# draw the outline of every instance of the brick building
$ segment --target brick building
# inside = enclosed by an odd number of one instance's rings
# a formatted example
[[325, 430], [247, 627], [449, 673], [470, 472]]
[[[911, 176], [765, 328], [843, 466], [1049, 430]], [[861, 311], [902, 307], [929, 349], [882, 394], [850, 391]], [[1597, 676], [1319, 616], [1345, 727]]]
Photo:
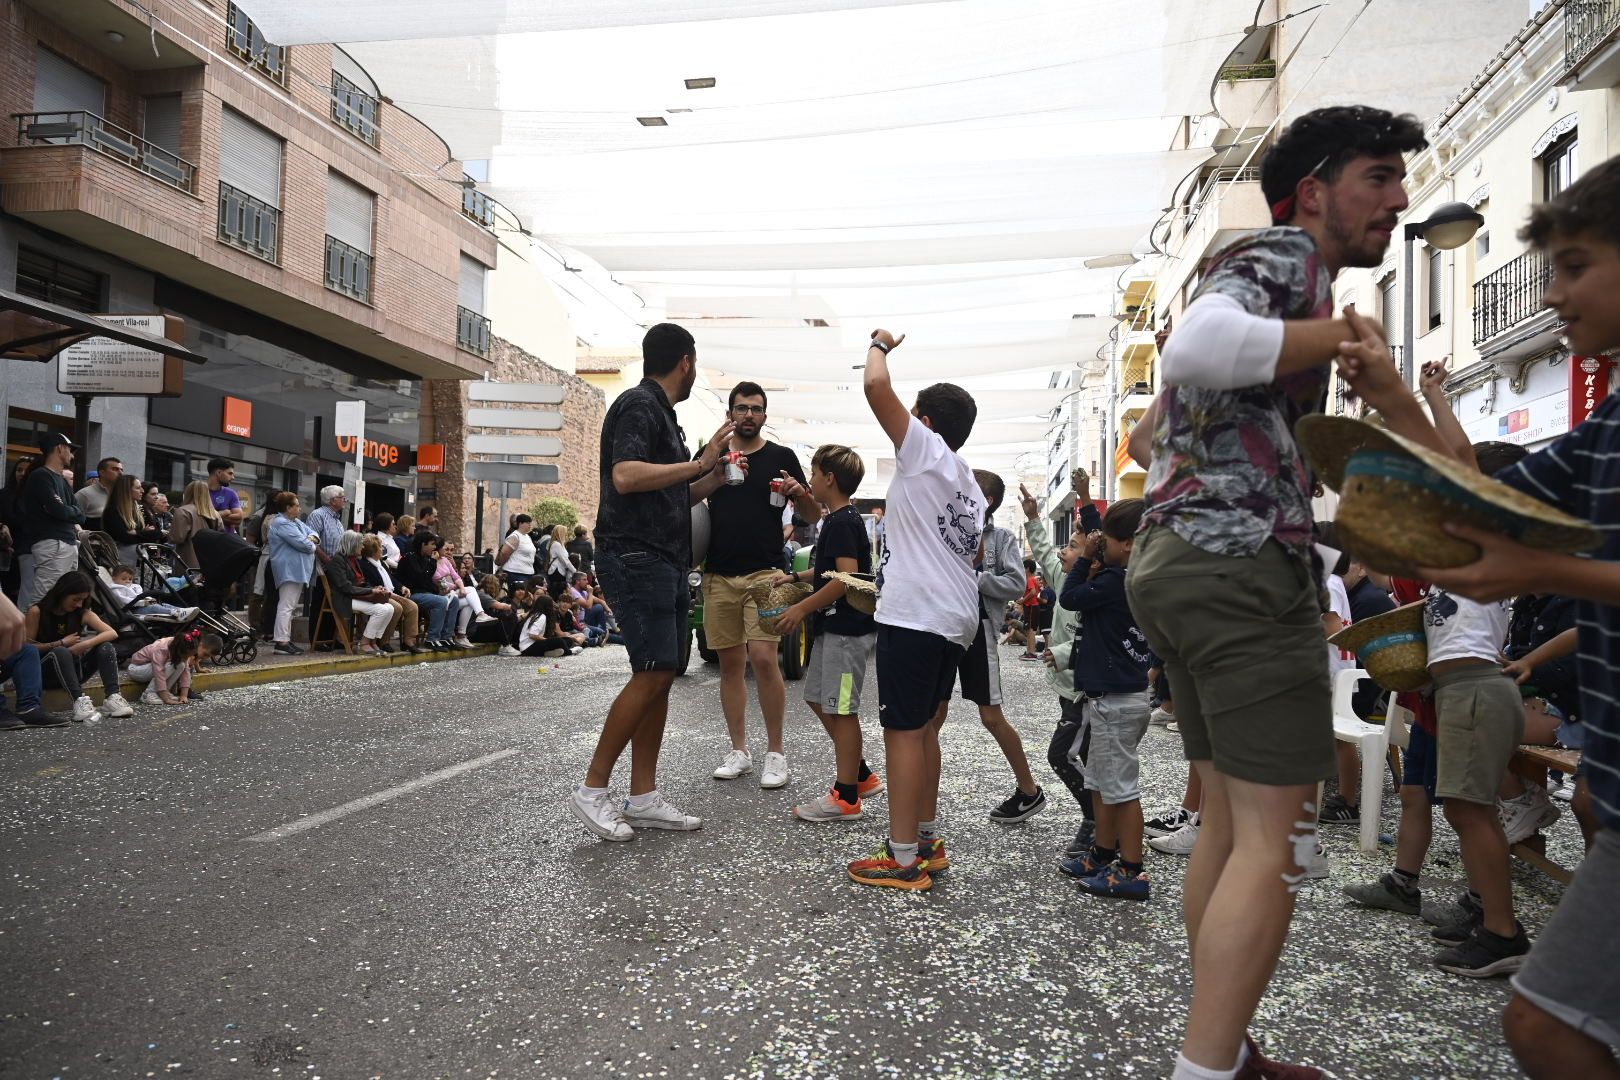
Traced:
[[[200, 475], [208, 456], [232, 457], [245, 498], [288, 487], [310, 500], [321, 484], [341, 482], [346, 455], [330, 429], [337, 400], [367, 402], [367, 438], [381, 449], [366, 475], [371, 510], [405, 511], [414, 503], [413, 447], [424, 440], [423, 385], [493, 373], [484, 279], [497, 260], [490, 208], [436, 133], [388, 101], [359, 64], [334, 45], [276, 47], [231, 0], [0, 0], [0, 109], [13, 120], [0, 133], [0, 288], [94, 312], [176, 314], [187, 321], [186, 344], [210, 360], [187, 370], [185, 395], [177, 399], [105, 398], [92, 406], [88, 457], [119, 455], [130, 471], [176, 490]], [[9, 465], [45, 426], [66, 426], [74, 402], [55, 391], [56, 366], [8, 362], [0, 386]], [[252, 407], [246, 434], [225, 432], [220, 418], [227, 397]]]

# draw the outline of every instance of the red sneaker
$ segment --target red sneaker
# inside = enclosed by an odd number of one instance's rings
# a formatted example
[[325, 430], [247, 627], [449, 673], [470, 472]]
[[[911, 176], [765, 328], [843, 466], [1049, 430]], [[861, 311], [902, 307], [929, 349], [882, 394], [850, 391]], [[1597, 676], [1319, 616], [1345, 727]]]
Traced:
[[949, 869], [950, 861], [942, 839], [936, 838], [930, 845], [922, 849], [921, 855], [925, 862], [928, 872], [932, 875], [936, 875]]
[[920, 857], [903, 867], [894, 859], [889, 845], [885, 842], [867, 858], [847, 864], [848, 875], [853, 881], [865, 885], [915, 890], [928, 890], [933, 882], [926, 861]]
[[1245, 1041], [1249, 1051], [1249, 1056], [1237, 1075], [1237, 1080], [1327, 1080], [1328, 1074], [1314, 1067], [1293, 1065], [1274, 1061], [1265, 1057], [1253, 1037], [1246, 1034]]
[[860, 781], [857, 786], [857, 794], [860, 799], [865, 799], [882, 793], [884, 789], [884, 782], [880, 774], [872, 773], [864, 781]]

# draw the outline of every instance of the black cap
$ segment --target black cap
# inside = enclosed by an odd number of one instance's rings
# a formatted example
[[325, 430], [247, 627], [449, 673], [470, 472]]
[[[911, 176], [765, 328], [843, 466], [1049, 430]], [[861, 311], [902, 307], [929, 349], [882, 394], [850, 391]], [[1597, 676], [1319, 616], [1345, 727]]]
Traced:
[[57, 446], [64, 445], [77, 449], [76, 445], [65, 435], [60, 432], [52, 431], [41, 436], [38, 445], [42, 455], [47, 455]]

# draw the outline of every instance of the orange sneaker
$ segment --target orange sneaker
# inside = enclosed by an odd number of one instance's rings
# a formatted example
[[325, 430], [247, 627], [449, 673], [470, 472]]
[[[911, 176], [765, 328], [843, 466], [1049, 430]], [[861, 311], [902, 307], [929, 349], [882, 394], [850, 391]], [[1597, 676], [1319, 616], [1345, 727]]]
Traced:
[[857, 794], [860, 799], [865, 799], [884, 792], [884, 781], [878, 773], [871, 773], [865, 781], [860, 781], [857, 787]]
[[910, 890], [928, 890], [933, 883], [925, 859], [919, 857], [906, 866], [899, 866], [885, 840], [881, 846], [866, 858], [850, 863], [847, 868], [849, 876], [853, 881], [863, 885], [898, 888]]
[[942, 839], [936, 838], [931, 844], [922, 848], [922, 857], [926, 863], [928, 872], [932, 875], [947, 871], [950, 866], [950, 861]]
[[845, 803], [838, 795], [836, 789], [816, 799], [793, 808], [793, 815], [801, 820], [813, 822], [829, 822], [852, 821], [860, 819], [865, 811], [859, 798], [854, 804]]

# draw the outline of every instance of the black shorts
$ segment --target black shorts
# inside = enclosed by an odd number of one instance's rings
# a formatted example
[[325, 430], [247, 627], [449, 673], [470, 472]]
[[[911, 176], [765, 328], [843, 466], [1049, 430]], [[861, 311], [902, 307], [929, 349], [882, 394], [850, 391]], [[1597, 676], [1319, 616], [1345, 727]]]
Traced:
[[918, 630], [879, 624], [877, 628], [876, 658], [879, 695], [879, 720], [883, 729], [918, 730], [931, 721], [939, 705], [949, 699], [964, 650], [940, 635]]
[[988, 620], [981, 620], [979, 632], [957, 664], [962, 698], [978, 705], [1000, 705], [1002, 701], [998, 651], [994, 643]]

